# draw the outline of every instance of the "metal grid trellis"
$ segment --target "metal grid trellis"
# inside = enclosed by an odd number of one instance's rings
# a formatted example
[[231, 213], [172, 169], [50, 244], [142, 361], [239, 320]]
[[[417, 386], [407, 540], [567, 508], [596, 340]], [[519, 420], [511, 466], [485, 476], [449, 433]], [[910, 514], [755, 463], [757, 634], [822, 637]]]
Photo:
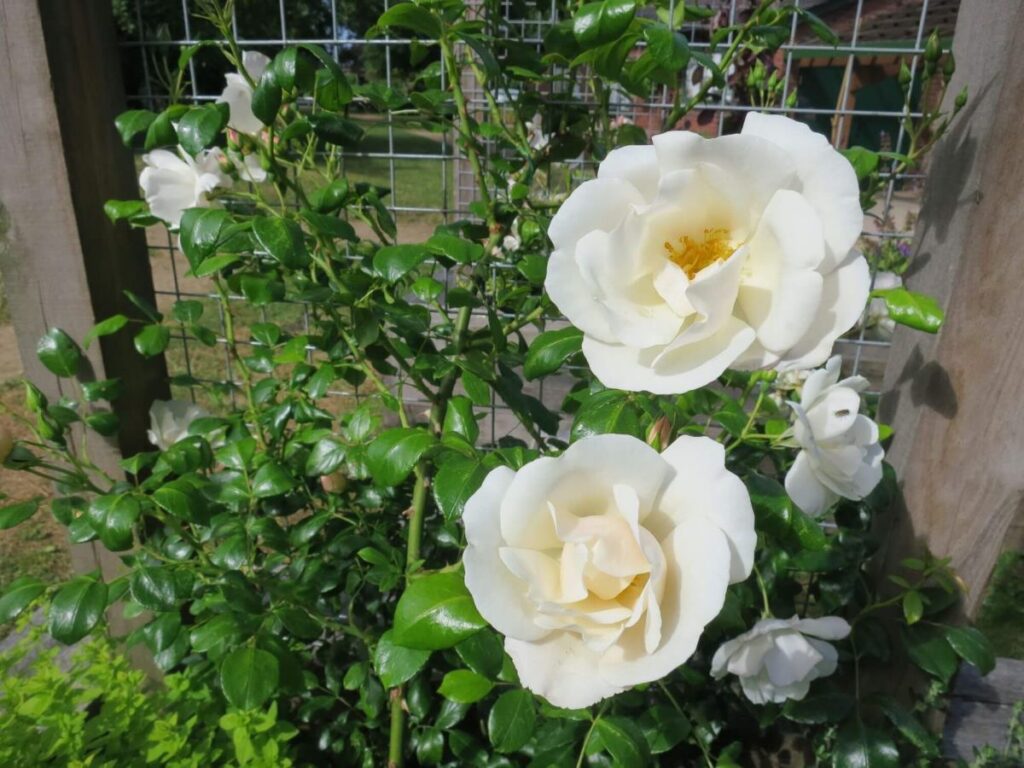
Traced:
[[[833, 143], [844, 147], [855, 127], [874, 121], [891, 121], [890, 146], [900, 147], [905, 136], [900, 118], [917, 114], [909, 97], [871, 102], [857, 98], [866, 90], [895, 80], [894, 62], [905, 61], [916, 83], [926, 36], [936, 27], [944, 38], [951, 36], [960, 0], [796, 0], [796, 4], [832, 22], [840, 44], [827, 48], [793, 19], [788, 40], [782, 45], [773, 62], [783, 79], [782, 105], [795, 87], [799, 97], [795, 106], [753, 107], [727, 87], [676, 125], [716, 136], [738, 127], [736, 119], [752, 109], [779, 112], [829, 128]], [[423, 241], [437, 225], [466, 215], [476, 186], [450, 135], [407, 130], [400, 117], [389, 111], [367, 126], [374, 134], [373, 146], [344, 154], [345, 174], [391, 189], [385, 204], [397, 220], [400, 241]], [[360, 79], [369, 59], [381, 60], [383, 81], [389, 88], [404, 74], [395, 59], [407, 61], [415, 41], [397, 37], [366, 38], [365, 19], [381, 14], [394, 0], [343, 5], [342, 0], [264, 0], [235, 13], [234, 30], [243, 49], [256, 48], [270, 55], [287, 44], [319, 43]], [[194, 21], [194, 0], [134, 0], [134, 30], [122, 32], [121, 47], [127, 81], [138, 84], [128, 98], [155, 107], [167, 90], [161, 86], [159, 62], [209, 35]], [[868, 250], [911, 242], [922, 174], [888, 174], [880, 203], [865, 220], [862, 244]], [[154, 230], [149, 237], [157, 297], [163, 307], [182, 299], [212, 300], [210, 285], [185, 276], [185, 264], [170, 233]], [[561, 19], [555, 0], [501, 0], [501, 27], [509, 38], [540, 48], [546, 31]], [[192, 379], [233, 382], [236, 376], [226, 348], [215, 357], [180, 328], [169, 355], [170, 372]], [[880, 384], [889, 342], [862, 323], [836, 344], [849, 370], [866, 374], [876, 388]], [[655, 131], [673, 105], [672, 89], [660, 85], [644, 99], [618, 92], [609, 103], [610, 116]], [[201, 53], [189, 62], [190, 97], [197, 102], [217, 99], [224, 83]], [[822, 72], [839, 76], [838, 91], [827, 99], [804, 93], [804, 82]], [[516, 430], [516, 422], [493, 398], [488, 421], [492, 440]], [[285, 326], [299, 334], [310, 328], [310, 306], [298, 303], [284, 310]], [[750, 0], [691, 0], [691, 4], [714, 6], [734, 23], [750, 5]], [[708, 49], [706, 23], [688, 22], [684, 29], [694, 49]], [[593, 174], [597, 164], [583, 156], [568, 164], [572, 178], [579, 182]], [[556, 410], [565, 388], [549, 382], [548, 390], [532, 391]], [[469, 78], [466, 82], [471, 109], [484, 110], [484, 96]], [[155, 27], [148, 18], [157, 3], [173, 23]], [[257, 4], [265, 23], [258, 31], [246, 17]], [[299, 10], [317, 7], [321, 22], [317, 27]], [[872, 72], [877, 81], [857, 88], [861, 70]], [[573, 98], [593, 99], [584, 82], [580, 82]], [[681, 73], [679, 88], [690, 88], [691, 70]], [[395, 385], [406, 395], [415, 390], [398, 376]], [[331, 394], [360, 398], [359, 388]], [[267, 319], [267, 307], [251, 320]], [[224, 343], [223, 316], [218, 341]], [[440, 63], [440, 78], [449, 77]], [[486, 323], [486, 308], [478, 312]]]

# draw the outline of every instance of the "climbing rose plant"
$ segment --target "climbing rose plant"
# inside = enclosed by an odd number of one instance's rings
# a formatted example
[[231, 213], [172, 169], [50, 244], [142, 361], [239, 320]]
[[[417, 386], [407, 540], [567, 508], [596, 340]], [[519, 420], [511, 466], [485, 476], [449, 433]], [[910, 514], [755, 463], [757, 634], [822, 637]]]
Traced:
[[[178, 333], [196, 349], [224, 345], [234, 376], [230, 382], [176, 375], [170, 383], [199, 400], [152, 403], [149, 451], [126, 457], [114, 475], [89, 462], [86, 440], [118, 432], [117, 397], [130, 382], [88, 380], [77, 341], [54, 328], [39, 343], [40, 361], [64, 382], [57, 402], [26, 382], [29, 440], [0, 439], [4, 465], [54, 480], [60, 493], [47, 505], [75, 542], [97, 541], [123, 559], [122, 574], [82, 574], [54, 587], [21, 577], [0, 598], [0, 620], [28, 622], [42, 603], [49, 634], [74, 644], [102, 626], [108, 608], [138, 620], [124, 643], [144, 645], [165, 672], [181, 671], [221, 695], [241, 744], [265, 720], [289, 731], [279, 759], [297, 765], [737, 766], [754, 764], [781, 744], [802, 745], [810, 762], [842, 768], [932, 764], [938, 745], [923, 716], [943, 702], [959, 657], [991, 669], [992, 653], [980, 632], [941, 623], [959, 592], [945, 562], [923, 556], [879, 581], [876, 554], [896, 487], [863, 378], [843, 378], [834, 347], [873, 300], [896, 322], [934, 333], [943, 316], [934, 302], [898, 286], [874, 291], [857, 236], [886, 174], [914, 168], [954, 115], [925, 108], [904, 120], [910, 147], [881, 155], [857, 147], [842, 154], [793, 117], [771, 55], [797, 22], [836, 42], [821, 20], [794, 6], [764, 2], [734, 22], [702, 6], [610, 0], [569, 6], [538, 48], [503, 35], [496, 2], [471, 15], [459, 0], [396, 3], [380, 17], [375, 33], [414, 38], [416, 74], [403, 86], [353, 81], [322, 48], [300, 43], [271, 53], [242, 51], [232, 35], [232, 5], [203, 0], [198, 10], [223, 38], [183, 50], [167, 106], [123, 113], [116, 122], [126, 144], [142, 151], [141, 200], [110, 201], [106, 213], [122, 226], [167, 226], [208, 296], [159, 309], [132, 294], [133, 313], [104, 318], [81, 342], [128, 332], [142, 356], [161, 355]], [[440, 224], [423, 243], [402, 240], [382, 186], [346, 179], [346, 155], [360, 148], [363, 112], [405, 116], [421, 129], [453, 136], [478, 185], [470, 216]], [[744, 93], [762, 107], [712, 139], [674, 129], [684, 114], [725, 92]], [[657, 136], [608, 114], [613, 93], [638, 95], [683, 82]], [[212, 48], [229, 64], [222, 96], [214, 103], [190, 105], [179, 100], [191, 56]], [[867, 674], [907, 656], [931, 684], [911, 707], [871, 687]], [[933, 35], [915, 77], [944, 91], [954, 68]], [[479, 423], [498, 404], [520, 424], [511, 434], [492, 434]], [[559, 377], [569, 392], [555, 409], [539, 397], [536, 382]], [[0, 508], [0, 527], [32, 518], [42, 501]], [[299, 328], [279, 319], [282, 301], [306, 304], [309, 324]], [[703, 24], [710, 54], [681, 33]], [[471, 104], [463, 88], [472, 77], [483, 99]]]

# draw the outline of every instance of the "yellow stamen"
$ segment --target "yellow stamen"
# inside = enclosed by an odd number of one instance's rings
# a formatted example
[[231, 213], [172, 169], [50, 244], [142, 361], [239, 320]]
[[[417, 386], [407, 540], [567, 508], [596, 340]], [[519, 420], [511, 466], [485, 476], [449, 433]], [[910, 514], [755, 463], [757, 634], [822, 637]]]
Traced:
[[694, 278], [699, 272], [716, 262], [726, 260], [735, 250], [733, 243], [728, 239], [729, 231], [723, 228], [708, 228], [704, 230], [703, 241], [698, 242], [685, 235], [678, 239], [678, 247], [666, 240], [664, 247], [668, 254], [668, 258], [685, 272], [690, 279]]

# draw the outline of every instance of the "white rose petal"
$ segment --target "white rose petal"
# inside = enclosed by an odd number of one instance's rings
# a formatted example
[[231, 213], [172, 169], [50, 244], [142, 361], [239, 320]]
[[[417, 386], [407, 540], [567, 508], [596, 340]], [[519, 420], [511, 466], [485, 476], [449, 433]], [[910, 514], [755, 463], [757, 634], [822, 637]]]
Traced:
[[201, 151], [194, 159], [181, 150], [177, 153], [168, 150], [158, 149], [143, 155], [144, 167], [140, 174], [139, 183], [152, 214], [166, 222], [173, 229], [178, 229], [183, 212], [189, 208], [208, 205], [206, 195], [216, 187], [230, 187], [231, 179], [223, 173], [220, 162], [224, 155], [219, 148]]
[[795, 616], [787, 620], [771, 618], [759, 620], [751, 630], [723, 644], [713, 656], [711, 671], [714, 678], [720, 679], [729, 673], [739, 677], [742, 689], [747, 698], [755, 704], [782, 703], [788, 699], [799, 700], [806, 696], [813, 680], [833, 674], [837, 665], [838, 655], [834, 647], [824, 640], [840, 640], [850, 633], [850, 625], [842, 618], [801, 619]]
[[784, 117], [750, 114], [741, 134], [709, 139], [684, 131], [655, 135], [652, 146], [628, 146], [611, 151], [599, 167], [597, 179], [584, 183], [571, 194], [550, 223], [549, 236], [554, 246], [545, 283], [547, 293], [567, 318], [584, 332], [583, 351], [594, 373], [608, 387], [673, 394], [707, 385], [728, 368], [807, 369], [825, 363], [836, 339], [856, 323], [867, 299], [870, 282], [866, 259], [853, 249], [863, 220], [856, 177], [851, 165], [820, 136], [803, 124]]
[[861, 399], [860, 394], [867, 386], [866, 379], [856, 376], [840, 381], [841, 358], [835, 355], [824, 368], [811, 372], [803, 385], [800, 404], [790, 403], [796, 417], [793, 429], [793, 437], [802, 449], [785, 479], [786, 490], [795, 503], [808, 514], [818, 517], [839, 498], [858, 500], [868, 495], [882, 479], [884, 450], [879, 443], [878, 427], [871, 419], [859, 413]]
[[504, 467], [493, 470], [466, 504], [464, 519], [468, 544], [464, 554], [465, 582], [481, 615], [502, 634], [523, 685], [558, 706], [580, 708], [639, 684], [659, 679], [691, 657], [704, 628], [721, 610], [729, 583], [745, 579], [750, 573], [756, 539], [751, 503], [743, 483], [725, 468], [723, 446], [705, 437], [681, 437], [661, 454], [635, 437], [599, 434], [576, 441], [561, 456], [540, 458], [515, 471]]
[[161, 450], [166, 450], [179, 441], [188, 436], [189, 427], [193, 421], [209, 416], [208, 412], [196, 404], [188, 401], [171, 400], [167, 401], [157, 400], [152, 403], [150, 411], [150, 428], [146, 434], [150, 442]]
[[[258, 135], [265, 126], [252, 112], [253, 89], [242, 74], [235, 72], [225, 74], [226, 85], [222, 93], [217, 99], [218, 103], [227, 103], [229, 107], [229, 115], [228, 126], [244, 134]], [[243, 54], [243, 63], [251, 78], [258, 83], [271, 60], [260, 52], [248, 51]]]

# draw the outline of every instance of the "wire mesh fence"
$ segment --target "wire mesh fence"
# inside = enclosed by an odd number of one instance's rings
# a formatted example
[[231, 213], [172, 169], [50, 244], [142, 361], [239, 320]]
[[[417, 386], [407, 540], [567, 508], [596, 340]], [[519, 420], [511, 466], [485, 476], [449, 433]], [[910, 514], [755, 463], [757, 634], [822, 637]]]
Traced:
[[[778, 105], [755, 105], [741, 82], [732, 82], [684, 116], [675, 126], [713, 136], [739, 130], [744, 114], [755, 109], [788, 114], [813, 126], [839, 148], [860, 145], [883, 150], [904, 146], [903, 117], [919, 115], [919, 103], [931, 97], [917, 86], [926, 37], [935, 29], [947, 44], [952, 35], [960, 0], [796, 0], [796, 4], [824, 18], [840, 41], [827, 47], [794, 16], [789, 34], [769, 63], [783, 83]], [[384, 203], [395, 219], [400, 243], [425, 241], [438, 225], [468, 216], [478, 191], [471, 169], [460, 157], [452, 135], [411, 120], [406, 109], [360, 112], [355, 110], [366, 131], [359, 149], [343, 153], [343, 174], [351, 180], [369, 182], [388, 190]], [[356, 82], [383, 82], [386, 88], [404, 87], [424, 66], [434, 66], [441, 82], [452, 75], [419, 41], [391, 36], [368, 37], [369, 30], [391, 0], [242, 0], [235, 7], [234, 31], [242, 48], [272, 54], [290, 43], [312, 43], [324, 46]], [[122, 62], [130, 101], [153, 109], [164, 105], [170, 89], [171, 72], [181, 51], [215, 34], [195, 14], [194, 0], [118, 0], [115, 4], [120, 29]], [[886, 265], [907, 264], [924, 174], [884, 172], [885, 187], [877, 205], [866, 215], [861, 247], [869, 256], [873, 281], [894, 281]], [[180, 329], [167, 353], [176, 396], [196, 397], [196, 383], [219, 383], [228, 398], [237, 375], [224, 345], [223, 316], [217, 345], [206, 347]], [[155, 227], [148, 235], [157, 297], [162, 310], [183, 299], [202, 301], [210, 313], [219, 311], [211, 284], [191, 276], [171, 234]], [[860, 323], [835, 346], [849, 371], [867, 376], [876, 392], [882, 381], [891, 327], [871, 306]], [[643, 99], [618, 89], [605, 106], [610, 120], [639, 127], [649, 135], [658, 132], [678, 93], [686, 96], [696, 90], [693, 65], [674, 87], [657, 86]], [[506, 37], [542, 51], [546, 32], [563, 18], [556, 0], [501, 0], [498, 27]], [[204, 49], [188, 61], [188, 97], [197, 102], [216, 100], [223, 88], [226, 64], [216, 50]], [[309, 332], [312, 307], [298, 302], [253, 309], [239, 296], [232, 296], [242, 325], [272, 319], [296, 336]], [[548, 177], [571, 186], [595, 175], [597, 162], [583, 154], [552, 167]], [[749, 9], [750, 0], [690, 0], [713, 9], [732, 25]], [[487, 414], [492, 441], [516, 430], [516, 419], [495, 401]], [[683, 28], [694, 50], [709, 50], [709, 20], [687, 22]], [[484, 95], [471, 74], [453, 73], [462, 78], [472, 109], [485, 110]], [[551, 381], [534, 393], [555, 410], [568, 388]], [[584, 78], [565, 96], [598, 107]], [[415, 388], [398, 376], [395, 385], [408, 402], [417, 403]], [[901, 62], [909, 68], [913, 85], [904, 91], [896, 82]], [[362, 393], [356, 388], [331, 394], [358, 401]], [[477, 322], [486, 323], [489, 307], [479, 308]], [[517, 93], [497, 93], [499, 100], [515, 100]], [[543, 124], [534, 126], [537, 140], [543, 140]], [[674, 1], [661, 9], [674, 18]], [[546, 100], [558, 100], [559, 93], [546, 93]], [[652, 5], [640, 13], [656, 13]]]

